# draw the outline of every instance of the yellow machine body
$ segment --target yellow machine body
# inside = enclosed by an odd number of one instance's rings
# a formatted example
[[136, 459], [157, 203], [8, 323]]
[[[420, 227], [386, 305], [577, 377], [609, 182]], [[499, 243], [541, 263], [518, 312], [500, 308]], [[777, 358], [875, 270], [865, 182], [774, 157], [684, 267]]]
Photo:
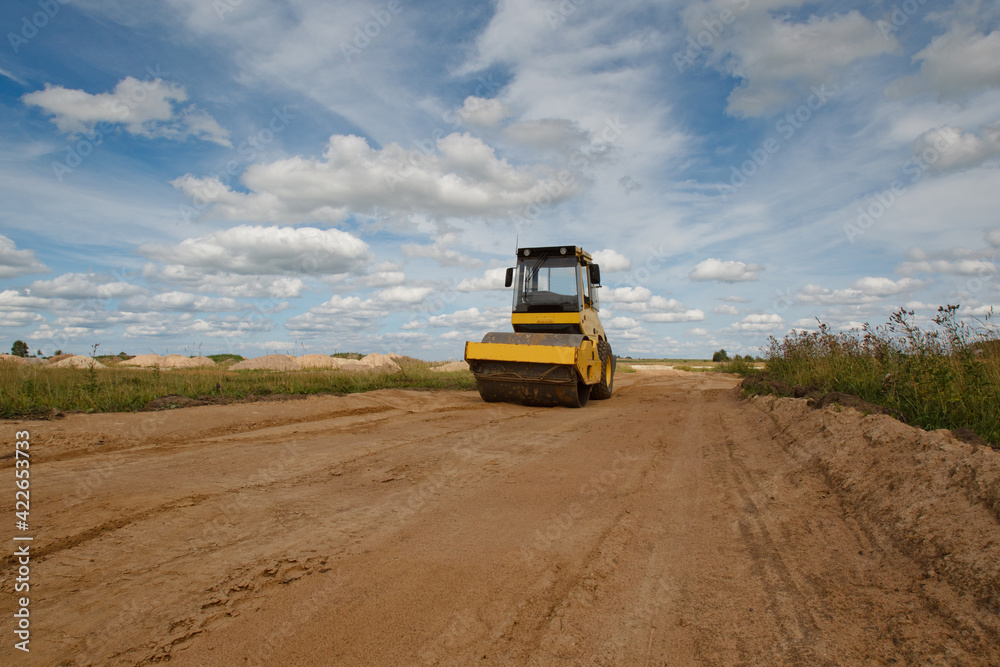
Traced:
[[[518, 249], [517, 283], [514, 290], [513, 333], [493, 332], [486, 335], [482, 342], [466, 342], [465, 358], [477, 379], [477, 386], [484, 400], [512, 402], [528, 405], [582, 407], [592, 397], [597, 399], [610, 397], [616, 363], [598, 314], [599, 268], [593, 264], [591, 256], [575, 246]], [[507, 287], [511, 285], [515, 269], [508, 269]]]

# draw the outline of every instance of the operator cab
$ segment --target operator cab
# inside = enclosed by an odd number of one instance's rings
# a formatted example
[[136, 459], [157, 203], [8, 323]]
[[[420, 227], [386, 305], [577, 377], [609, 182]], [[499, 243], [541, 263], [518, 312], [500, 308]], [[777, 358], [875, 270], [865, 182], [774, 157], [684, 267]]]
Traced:
[[591, 256], [575, 246], [523, 248], [518, 251], [517, 268], [508, 268], [505, 283], [507, 287], [515, 285], [513, 313], [578, 313], [586, 309], [598, 310], [597, 290], [600, 279], [599, 266], [591, 263]]

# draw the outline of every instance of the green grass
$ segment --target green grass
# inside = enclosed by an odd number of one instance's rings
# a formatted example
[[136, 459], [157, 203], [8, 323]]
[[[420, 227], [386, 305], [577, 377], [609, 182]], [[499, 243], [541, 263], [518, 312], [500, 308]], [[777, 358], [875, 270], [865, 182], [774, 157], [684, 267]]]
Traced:
[[[815, 333], [792, 333], [781, 340], [771, 337], [765, 373], [768, 380], [814, 388], [822, 392], [837, 391], [852, 394], [901, 416], [909, 423], [927, 429], [967, 427], [990, 443], [1000, 443], [1000, 335], [988, 318], [971, 324], [957, 320], [958, 306], [940, 307], [932, 329], [926, 331], [913, 322], [913, 311], [899, 310], [886, 325], [834, 334], [823, 323]], [[755, 371], [741, 369], [743, 375]]]
[[227, 367], [246, 359], [243, 356], [234, 354], [216, 354], [214, 355], [209, 355], [208, 358], [219, 364]]
[[335, 370], [309, 370], [293, 372], [114, 368], [90, 370], [0, 363], [0, 418], [44, 415], [51, 410], [93, 412], [120, 412], [141, 410], [153, 398], [173, 394], [193, 398], [204, 396], [224, 396], [238, 399], [276, 394], [352, 393], [391, 388], [468, 390], [475, 388], [475, 381], [470, 371], [433, 372], [426, 362], [408, 358], [395, 359], [402, 369], [394, 373]]

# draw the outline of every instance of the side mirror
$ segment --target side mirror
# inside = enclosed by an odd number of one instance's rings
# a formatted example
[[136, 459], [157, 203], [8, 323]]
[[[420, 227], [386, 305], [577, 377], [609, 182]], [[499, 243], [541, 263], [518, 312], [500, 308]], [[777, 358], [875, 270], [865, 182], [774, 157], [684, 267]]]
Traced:
[[510, 288], [513, 282], [513, 277], [514, 269], [515, 268], [511, 267], [506, 269], [505, 280], [505, 287]]
[[600, 269], [598, 264], [590, 264], [589, 267], [589, 272], [590, 280], [591, 284], [596, 286], [600, 284], [601, 281], [600, 276]]

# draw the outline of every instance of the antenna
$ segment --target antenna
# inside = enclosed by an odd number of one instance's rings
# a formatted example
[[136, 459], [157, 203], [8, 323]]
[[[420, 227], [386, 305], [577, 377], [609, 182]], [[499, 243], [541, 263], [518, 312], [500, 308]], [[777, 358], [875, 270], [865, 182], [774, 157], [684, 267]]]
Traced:
[[515, 256], [516, 256], [519, 249], [519, 234], [516, 234], [515, 245]]

